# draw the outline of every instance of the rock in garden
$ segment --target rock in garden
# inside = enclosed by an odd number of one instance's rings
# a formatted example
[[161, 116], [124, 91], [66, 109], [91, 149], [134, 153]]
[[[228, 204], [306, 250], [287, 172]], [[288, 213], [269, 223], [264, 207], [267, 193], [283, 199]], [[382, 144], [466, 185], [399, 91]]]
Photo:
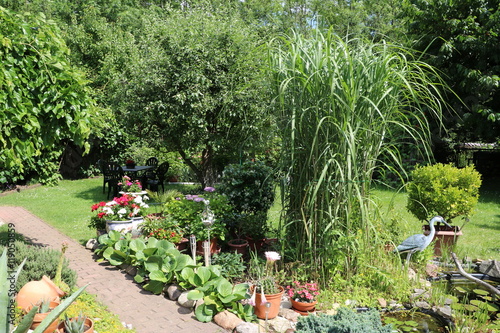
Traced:
[[177, 299], [178, 304], [183, 307], [186, 308], [193, 308], [195, 305], [196, 301], [194, 300], [189, 300], [187, 296], [189, 291], [185, 291], [181, 293]]
[[436, 264], [427, 264], [426, 267], [426, 272], [427, 276], [432, 277], [436, 277], [438, 276], [439, 268]]
[[429, 304], [429, 303], [422, 301], [417, 301], [416, 303], [415, 301], [415, 306], [422, 309], [429, 309], [432, 307]]
[[379, 304], [382, 308], [386, 308], [387, 306], [387, 301], [383, 298], [381, 297], [377, 299], [377, 300]]
[[484, 274], [486, 274], [492, 277], [496, 278], [500, 278], [500, 261], [492, 260], [487, 260], [482, 262], [481, 262], [479, 266], [479, 271]]
[[283, 317], [290, 321], [295, 322], [299, 321], [298, 320], [298, 319], [301, 315], [295, 311], [291, 309], [283, 308], [285, 309], [280, 309], [279, 316]]
[[226, 310], [216, 314], [214, 317], [214, 322], [221, 327], [227, 330], [232, 331], [240, 324], [244, 322], [234, 314]]
[[178, 299], [182, 292], [178, 284], [172, 284], [168, 286], [167, 291], [166, 290], [169, 299], [174, 300], [174, 301]]
[[126, 273], [131, 276], [135, 276], [137, 273], [137, 267], [130, 265], [125, 269], [125, 271]]
[[283, 300], [281, 303], [281, 308], [290, 309], [292, 308], [292, 304], [290, 300], [288, 298], [287, 300]]
[[277, 316], [274, 319], [268, 320], [269, 325], [271, 329], [277, 332], [283, 332], [287, 330], [288, 329], [293, 328], [291, 322], [285, 318]]
[[97, 248], [99, 244], [96, 239], [89, 239], [87, 243], [86, 244], [86, 249], [88, 249], [93, 251]]
[[442, 306], [444, 307], [437, 307], [435, 308], [435, 312], [441, 316], [446, 318], [448, 319], [452, 319], [452, 312], [451, 307], [447, 306]]
[[236, 333], [259, 333], [259, 329], [258, 325], [251, 323], [247, 322], [243, 322], [237, 326], [234, 331]]

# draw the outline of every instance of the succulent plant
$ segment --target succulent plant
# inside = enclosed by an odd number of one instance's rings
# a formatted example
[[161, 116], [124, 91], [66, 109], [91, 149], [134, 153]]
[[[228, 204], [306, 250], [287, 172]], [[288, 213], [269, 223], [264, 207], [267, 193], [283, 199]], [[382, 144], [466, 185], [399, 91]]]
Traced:
[[83, 333], [85, 329], [85, 322], [87, 318], [87, 317], [81, 314], [78, 317], [74, 318], [69, 318], [65, 315], [64, 327], [65, 325], [65, 332], [68, 333]]

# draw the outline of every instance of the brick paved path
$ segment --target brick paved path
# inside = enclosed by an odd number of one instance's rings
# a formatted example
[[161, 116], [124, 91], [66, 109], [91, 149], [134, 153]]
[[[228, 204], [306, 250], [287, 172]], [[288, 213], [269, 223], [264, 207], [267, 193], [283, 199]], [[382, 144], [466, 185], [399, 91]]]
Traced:
[[132, 277], [105, 263], [96, 263], [93, 257], [93, 253], [60, 232], [23, 208], [19, 207], [0, 207], [0, 223], [14, 223], [16, 232], [22, 234], [34, 243], [60, 250], [62, 241], [67, 240], [69, 245], [65, 255], [70, 260], [70, 267], [78, 273], [78, 285], [81, 286], [90, 283], [86, 290], [90, 293], [97, 295], [98, 300], [107, 305], [110, 311], [118, 315], [121, 321], [132, 325], [138, 333], [169, 333], [184, 332], [188, 333], [201, 332], [207, 333], [218, 332], [227, 332], [213, 323], [201, 323], [195, 319], [193, 313], [160, 295], [154, 295], [144, 290], [133, 281]]

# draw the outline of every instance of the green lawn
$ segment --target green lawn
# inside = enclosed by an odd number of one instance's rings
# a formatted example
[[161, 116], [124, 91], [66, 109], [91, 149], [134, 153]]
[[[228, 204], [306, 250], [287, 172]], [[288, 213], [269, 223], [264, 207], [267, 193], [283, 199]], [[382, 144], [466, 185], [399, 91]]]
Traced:
[[[23, 190], [6, 195], [0, 196], [0, 206], [22, 206], [70, 237], [82, 243], [95, 236], [94, 231], [86, 228], [91, 215], [90, 206], [98, 201], [107, 201], [106, 194], [102, 194], [102, 177], [88, 179], [78, 180], [65, 180], [60, 182], [59, 186], [53, 187], [42, 186], [30, 189]], [[500, 260], [500, 189], [498, 180], [488, 180], [482, 185], [480, 201], [470, 222], [464, 226], [463, 231], [464, 235], [459, 239], [456, 251], [462, 257], [467, 256], [472, 258], [493, 259]], [[378, 189], [373, 191], [373, 198], [381, 207], [385, 220], [396, 219], [402, 223], [403, 229], [400, 239], [421, 232], [421, 224], [405, 210], [406, 194], [392, 191]], [[279, 214], [279, 202], [271, 209], [270, 218], [275, 226]], [[191, 187], [169, 185], [169, 188], [176, 188], [186, 193]], [[457, 219], [455, 223], [462, 226], [461, 220]]]

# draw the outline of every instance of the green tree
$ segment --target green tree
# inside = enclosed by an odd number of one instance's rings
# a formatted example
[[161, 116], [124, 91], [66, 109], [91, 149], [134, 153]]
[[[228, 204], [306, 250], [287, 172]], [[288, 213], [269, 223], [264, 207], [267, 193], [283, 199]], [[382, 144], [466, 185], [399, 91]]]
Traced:
[[259, 40], [252, 30], [236, 16], [226, 12], [207, 12], [196, 8], [188, 11], [173, 11], [167, 16], [150, 13], [142, 17], [145, 28], [137, 39], [136, 48], [130, 47], [127, 62], [123, 67], [115, 69], [111, 88], [113, 93], [111, 104], [115, 105], [120, 118], [126, 121], [126, 127], [155, 146], [178, 152], [203, 185], [212, 185], [223, 166], [240, 155], [251, 151], [266, 133], [264, 129], [267, 118], [262, 110], [266, 89], [261, 83], [261, 66], [262, 52], [258, 47]]
[[54, 183], [58, 178], [58, 165], [66, 144], [70, 142], [83, 147], [90, 133], [89, 118], [94, 112], [94, 104], [82, 73], [75, 69], [68, 61], [69, 50], [62, 39], [55, 22], [46, 20], [43, 14], [34, 15], [27, 13], [21, 15], [0, 7], [0, 130], [2, 134], [0, 138], [0, 183], [13, 182], [32, 176], [43, 183]]
[[461, 116], [463, 121], [450, 117], [459, 140], [473, 140], [491, 142], [500, 138], [500, 106], [498, 102], [500, 95], [500, 44], [499, 40], [500, 24], [500, 0], [433, 0], [429, 1], [417, 0], [410, 0], [407, 14], [410, 18], [409, 32], [415, 40], [415, 48], [426, 53], [426, 60], [445, 74], [444, 78], [460, 99], [451, 94], [447, 95], [448, 104], [454, 106], [454, 111]]

